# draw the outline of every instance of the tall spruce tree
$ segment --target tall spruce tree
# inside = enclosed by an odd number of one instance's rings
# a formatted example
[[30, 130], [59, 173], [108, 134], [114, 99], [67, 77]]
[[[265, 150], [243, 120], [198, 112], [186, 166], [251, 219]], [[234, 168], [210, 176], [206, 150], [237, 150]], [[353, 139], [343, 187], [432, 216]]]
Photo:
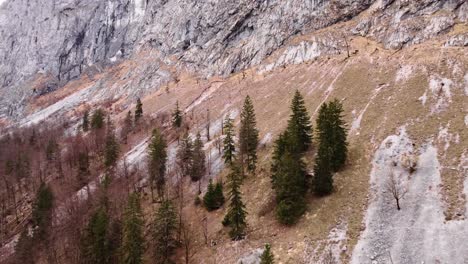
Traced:
[[288, 121], [287, 131], [291, 135], [290, 140], [291, 148], [300, 153], [304, 152], [308, 150], [312, 142], [312, 126], [310, 122], [310, 118], [306, 108], [304, 100], [302, 96], [298, 90], [296, 90], [291, 105], [291, 110], [292, 112]]
[[79, 185], [79, 189], [80, 188], [86, 184], [87, 180], [87, 178], [90, 174], [90, 166], [89, 155], [87, 151], [79, 151], [78, 156], [78, 174], [77, 176], [80, 187]]
[[105, 142], [104, 157], [104, 164], [106, 168], [109, 168], [114, 167], [118, 159], [120, 149], [119, 148], [119, 144], [115, 136], [114, 127], [110, 119], [111, 118], [108, 118], [107, 123], [106, 138]]
[[154, 186], [156, 187], [159, 197], [162, 197], [164, 189], [165, 181], [165, 176], [167, 156], [166, 147], [166, 142], [161, 133], [157, 129], [153, 129], [152, 135], [150, 143], [148, 149], [149, 154], [148, 165], [148, 170], [150, 177], [150, 184], [152, 199], [154, 200], [153, 190]]
[[205, 207], [208, 211], [212, 211], [218, 209], [224, 204], [225, 200], [223, 193], [222, 186], [223, 185], [219, 182], [215, 184], [214, 185], [211, 179], [210, 179], [206, 194], [204, 195], [203, 199], [203, 203]]
[[277, 164], [273, 176], [273, 187], [275, 191], [277, 204], [276, 209], [276, 215], [281, 224], [290, 225], [295, 224], [305, 211], [306, 207], [306, 203], [304, 198], [307, 188], [305, 165], [303, 161], [295, 155], [288, 152], [282, 155]]
[[142, 106], [143, 106], [140, 98], [137, 98], [137, 101], [135, 111], [135, 118], [134, 116], [135, 123], [139, 123], [138, 122], [143, 115], [143, 110]]
[[333, 180], [332, 175], [333, 177], [332, 168], [330, 162], [330, 149], [325, 147], [321, 146], [318, 151], [315, 162], [314, 168], [314, 172], [312, 184], [313, 189], [314, 193], [320, 196], [328, 195], [332, 192], [333, 188]]
[[206, 166], [205, 162], [206, 160], [205, 153], [203, 149], [203, 144], [200, 133], [197, 133], [197, 135], [194, 144], [193, 151], [192, 166], [190, 176], [191, 174], [191, 180], [194, 181], [200, 181], [206, 173]]
[[137, 193], [133, 193], [129, 195], [127, 205], [124, 214], [123, 227], [122, 248], [121, 246], [122, 261], [120, 261], [124, 264], [138, 264], [143, 263], [143, 258], [144, 249], [143, 242], [144, 244], [143, 232], [144, 224], [139, 198]]
[[254, 109], [252, 102], [249, 96], [247, 95], [244, 102], [243, 109], [241, 113], [240, 120], [239, 143], [239, 152], [241, 160], [241, 164], [246, 167], [247, 171], [251, 173], [255, 172], [257, 159], [257, 148], [259, 140], [258, 137], [259, 132], [256, 126], [256, 121]]
[[[338, 171], [344, 167], [347, 157], [348, 148], [347, 137], [347, 133], [346, 124], [343, 119], [343, 106], [341, 102], [335, 99], [328, 104], [329, 115], [331, 130], [331, 136], [328, 137], [330, 145], [332, 149], [332, 157], [330, 161], [331, 163], [331, 167], [334, 172]], [[321, 142], [321, 139], [318, 140]]]
[[271, 247], [268, 243], [267, 245], [266, 243], [265, 248], [260, 258], [260, 264], [274, 264], [274, 257], [271, 251]]
[[228, 165], [232, 165], [235, 157], [235, 148], [234, 137], [233, 124], [233, 120], [228, 116], [224, 122], [223, 128], [225, 137], [223, 143], [223, 153], [224, 163]]
[[242, 180], [242, 175], [241, 170], [237, 164], [233, 164], [231, 167], [231, 172], [228, 177], [229, 183], [228, 185], [230, 190], [229, 195], [229, 206], [228, 211], [223, 221], [223, 225], [227, 225], [231, 228], [229, 234], [232, 240], [240, 240], [244, 238], [245, 234], [245, 230], [247, 226], [246, 219], [247, 213], [245, 209], [245, 205], [242, 200], [241, 195], [240, 189]]
[[133, 126], [132, 113], [131, 111], [128, 111], [126, 116], [124, 120], [123, 126], [121, 130], [121, 137], [125, 145], [126, 143], [127, 145], [128, 135], [132, 130]]
[[177, 100], [176, 105], [176, 107], [173, 113], [172, 114], [172, 123], [173, 127], [175, 127], [180, 128], [182, 124], [182, 113], [180, 109], [179, 108], [179, 103]]
[[319, 146], [314, 168], [313, 186], [314, 192], [318, 195], [326, 195], [331, 193], [333, 188], [333, 173], [339, 170], [344, 166], [347, 156], [347, 140], [346, 142], [347, 133], [342, 115], [343, 109], [342, 104], [336, 99], [330, 102], [322, 104], [320, 108], [317, 120], [317, 127], [316, 125]]
[[218, 206], [217, 208], [215, 197], [215, 187], [213, 183], [212, 179], [210, 179], [209, 182], [206, 193], [205, 194], [203, 198], [203, 204], [208, 211], [212, 211], [219, 208]]
[[304, 100], [298, 91], [296, 91], [291, 107], [292, 113], [290, 117], [286, 131], [280, 134], [278, 138], [275, 142], [271, 171], [272, 185], [275, 191], [277, 204], [276, 209], [276, 214], [279, 221], [286, 225], [291, 225], [297, 222], [305, 211], [306, 207], [306, 202], [304, 197], [307, 190], [306, 169], [303, 160], [304, 152], [309, 148], [312, 138], [310, 120], [304, 105]]
[[52, 210], [54, 197], [51, 190], [45, 183], [41, 183], [41, 184], [37, 193], [35, 203], [33, 204], [32, 217], [33, 223], [36, 228], [33, 235], [34, 239], [45, 239], [47, 229], [48, 229], [51, 224]]
[[81, 246], [81, 258], [83, 263], [88, 264], [100, 263], [104, 264], [111, 263], [112, 251], [111, 243], [109, 237], [109, 217], [104, 207], [100, 207], [91, 217], [86, 228], [83, 233], [82, 237]]
[[30, 264], [34, 264], [33, 252], [32, 250], [34, 246], [34, 242], [32, 237], [29, 235], [29, 231], [27, 227], [21, 233], [15, 246], [14, 254], [15, 262], [12, 263]]
[[216, 202], [217, 207], [220, 208], [225, 202], [225, 198], [223, 192], [223, 187], [222, 183], [218, 181], [215, 185], [214, 192], [214, 198]]
[[192, 141], [187, 132], [186, 132], [183, 137], [182, 141], [180, 143], [176, 156], [177, 164], [181, 171], [184, 177], [185, 176], [191, 175], [191, 171], [193, 164], [193, 156], [194, 152], [193, 145]]
[[90, 111], [86, 110], [83, 115], [82, 126], [83, 131], [86, 132], [89, 130], [89, 112]]
[[177, 227], [177, 215], [175, 210], [170, 200], [164, 200], [158, 210], [155, 217], [152, 228], [152, 236], [154, 243], [154, 247], [153, 251], [155, 263], [160, 264], [168, 264], [172, 263], [171, 258], [177, 245], [176, 235]]
[[94, 111], [92, 116], [90, 126], [91, 124], [91, 128], [95, 130], [104, 128], [105, 118], [105, 114], [103, 110], [99, 108]]

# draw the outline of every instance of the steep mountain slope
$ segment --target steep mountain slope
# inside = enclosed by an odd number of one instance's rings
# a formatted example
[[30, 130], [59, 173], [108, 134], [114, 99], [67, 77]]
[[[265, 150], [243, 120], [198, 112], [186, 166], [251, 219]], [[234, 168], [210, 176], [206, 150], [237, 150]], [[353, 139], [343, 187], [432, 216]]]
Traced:
[[[279, 263], [327, 263], [330, 253], [337, 263], [463, 263], [468, 261], [468, 252], [464, 242], [468, 228], [468, 142], [468, 84], [466, 47], [468, 36], [467, 14], [468, 4], [461, 1], [328, 1], [271, 1], [217, 2], [169, 1], [89, 2], [85, 1], [46, 5], [33, 1], [29, 4], [48, 10], [66, 10], [69, 16], [54, 12], [53, 25], [63, 16], [70, 17], [54, 38], [39, 30], [37, 34], [45, 42], [51, 37], [50, 49], [36, 49], [28, 44], [38, 18], [31, 17], [30, 27], [13, 28], [14, 21], [3, 10], [19, 10], [17, 15], [32, 10], [18, 1], [9, 0], [2, 6], [2, 34], [16, 35], [3, 29], [16, 28], [19, 46], [0, 41], [2, 60], [0, 76], [4, 79], [0, 107], [11, 112], [14, 106], [20, 127], [48, 120], [66, 119], [74, 126], [86, 107], [107, 105], [115, 120], [122, 118], [137, 96], [143, 96], [144, 113], [155, 117], [170, 113], [177, 100], [183, 108], [194, 133], [205, 130], [207, 108], [211, 114], [211, 134], [219, 135], [222, 118], [229, 114], [237, 120], [243, 97], [248, 94], [252, 97], [256, 110], [261, 140], [259, 174], [247, 179], [242, 189], [248, 210], [249, 236], [242, 242], [230, 242], [221, 224], [225, 209], [210, 214], [192, 204], [198, 186], [186, 184], [188, 196], [184, 209], [200, 237], [195, 240], [194, 263], [254, 263], [264, 243], [270, 242]], [[321, 103], [333, 98], [343, 100], [349, 130], [350, 156], [346, 169], [335, 175], [335, 192], [326, 198], [308, 197], [308, 212], [295, 227], [287, 228], [277, 223], [272, 212], [273, 193], [271, 189], [269, 168], [272, 142], [285, 126], [289, 113], [288, 106], [294, 89], [299, 89], [305, 97], [313, 120]], [[385, 185], [390, 172], [396, 173], [408, 191], [402, 202], [402, 209], [398, 211]], [[124, 155], [133, 166], [144, 165], [147, 137], [141, 136]], [[210, 177], [221, 179], [225, 176], [214, 140], [204, 145], [212, 163]], [[109, 41], [102, 37], [95, 43], [92, 37], [104, 30], [95, 26], [110, 17], [119, 18], [103, 24], [116, 29]], [[2, 259], [11, 253], [15, 233], [2, 236]], [[200, 220], [207, 216], [211, 246], [202, 242]], [[31, 88], [41, 92], [52, 84], [61, 89], [31, 98]], [[86, 36], [77, 47], [73, 30], [84, 30]], [[416, 172], [409, 173], [407, 158], [417, 158]], [[145, 201], [146, 215], [151, 218], [153, 205]], [[72, 56], [62, 59], [60, 53], [72, 49]], [[169, 147], [172, 158], [177, 144], [173, 141]], [[124, 45], [125, 49], [114, 60], [114, 56]], [[95, 16], [87, 17], [89, 10], [94, 10]], [[307, 157], [311, 167], [313, 152]], [[31, 56], [39, 59], [26, 63]], [[5, 122], [16, 123], [9, 118]]]

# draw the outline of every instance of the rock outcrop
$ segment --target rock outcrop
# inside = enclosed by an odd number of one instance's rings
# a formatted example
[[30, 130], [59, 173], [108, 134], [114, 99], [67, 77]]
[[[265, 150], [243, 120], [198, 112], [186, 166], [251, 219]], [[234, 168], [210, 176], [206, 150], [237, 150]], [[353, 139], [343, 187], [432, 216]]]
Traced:
[[[438, 1], [434, 0], [415, 1], [367, 0], [356, 1], [344, 0], [251, 0], [233, 1], [229, 0], [211, 1], [179, 0], [116, 0], [112, 1], [80, 0], [5, 0], [0, 8], [0, 84], [0, 118], [7, 116], [21, 116], [21, 110], [30, 97], [56, 89], [68, 81], [85, 73], [95, 73], [108, 65], [129, 57], [144, 48], [149, 48], [157, 53], [162, 62], [194, 71], [204, 76], [227, 75], [259, 64], [294, 36], [317, 30], [356, 17], [366, 10], [367, 14], [360, 17], [356, 26], [349, 32], [374, 39], [389, 48], [398, 49], [405, 45], [420, 43], [450, 29], [457, 23], [467, 23], [468, 4], [462, 0]], [[335, 36], [302, 43], [287, 51], [279, 61], [265, 68], [267, 69], [289, 63], [301, 63], [324, 54], [336, 53], [339, 47], [343, 45], [343, 39]], [[466, 45], [466, 36], [460, 35], [447, 40], [447, 45]], [[44, 80], [39, 91], [32, 89], [30, 82], [36, 79], [39, 73]]]

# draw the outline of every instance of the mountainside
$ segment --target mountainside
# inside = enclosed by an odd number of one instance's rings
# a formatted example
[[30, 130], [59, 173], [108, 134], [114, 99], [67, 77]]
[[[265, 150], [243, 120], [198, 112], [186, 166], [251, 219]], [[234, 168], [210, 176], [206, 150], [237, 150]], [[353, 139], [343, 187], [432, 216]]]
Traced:
[[[222, 137], [222, 125], [227, 116], [234, 118], [237, 130], [242, 103], [246, 94], [251, 97], [255, 108], [260, 138], [257, 175], [246, 178], [242, 188], [247, 211], [248, 235], [243, 241], [231, 241], [221, 223], [227, 209], [210, 212], [193, 204], [198, 191], [198, 184], [183, 180], [184, 195], [181, 208], [194, 233], [192, 263], [258, 263], [264, 243], [271, 243], [277, 263], [468, 263], [468, 248], [464, 242], [468, 232], [468, 69], [468, 3], [464, 1], [435, 1], [379, 0], [375, 1], [323, 0], [258, 1], [128, 0], [103, 1], [77, 0], [5, 0], [0, 6], [0, 120], [2, 140], [10, 131], [29, 136], [28, 126], [44, 132], [56, 127], [62, 152], [65, 172], [68, 167], [66, 160], [85, 111], [102, 107], [121, 131], [126, 113], [135, 109], [135, 99], [142, 98], [145, 123], [123, 143], [118, 165], [135, 171], [133, 183], [142, 194], [143, 214], [148, 224], [159, 204], [150, 203], [146, 167], [148, 140], [153, 126], [160, 126], [168, 141], [168, 181], [173, 190], [177, 189], [176, 152], [179, 144], [168, 118], [178, 101], [191, 135], [202, 133], [209, 172], [200, 182], [203, 194], [210, 179], [227, 180], [228, 169], [223, 164], [218, 142]], [[270, 169], [273, 143], [286, 126], [289, 115], [289, 104], [296, 89], [302, 92], [314, 126], [321, 104], [335, 98], [342, 102], [348, 130], [349, 156], [345, 169], [334, 174], [334, 192], [325, 198], [307, 194], [307, 211], [296, 225], [287, 228], [276, 221]], [[6, 179], [2, 184], [1, 261], [11, 260], [20, 231], [30, 227], [31, 200], [40, 179], [48, 182], [56, 194], [50, 248], [54, 249], [54, 261], [41, 248], [37, 254], [39, 263], [78, 263], [73, 246], [73, 225], [83, 224], [97, 198], [93, 195], [105, 170], [99, 165], [92, 166], [93, 172], [84, 187], [60, 176], [60, 170], [49, 171], [42, 158], [32, 162], [30, 179], [20, 179], [11, 187]], [[397, 175], [406, 192], [401, 201], [401, 210], [396, 209], [388, 185], [388, 175]], [[117, 189], [133, 181], [119, 176], [111, 192], [116, 199], [113, 210], [120, 212], [123, 189]], [[0, 150], [0, 172], [7, 179], [5, 162], [15, 150]], [[307, 168], [312, 174], [317, 147], [314, 138], [314, 147], [306, 154]], [[184, 263], [183, 250], [176, 251], [176, 263]], [[151, 264], [151, 255], [145, 250], [145, 260]], [[206, 134], [207, 121], [210, 127], [210, 139]], [[20, 216], [13, 214], [19, 208]]]

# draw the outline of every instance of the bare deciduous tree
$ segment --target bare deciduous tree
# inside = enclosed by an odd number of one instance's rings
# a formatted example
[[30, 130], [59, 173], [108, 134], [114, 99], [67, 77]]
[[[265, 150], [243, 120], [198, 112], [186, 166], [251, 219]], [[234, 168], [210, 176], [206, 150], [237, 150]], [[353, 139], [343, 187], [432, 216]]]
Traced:
[[404, 198], [405, 194], [407, 193], [407, 189], [403, 187], [400, 183], [396, 178], [395, 173], [391, 172], [387, 181], [385, 185], [386, 190], [392, 195], [396, 202], [397, 208], [399, 210], [401, 209], [400, 204], [400, 200]]
[[184, 255], [185, 263], [188, 264], [192, 261], [191, 260], [196, 253], [196, 252], [192, 250], [194, 241], [193, 231], [190, 225], [184, 222], [183, 224], [182, 222], [182, 245], [184, 249]]

